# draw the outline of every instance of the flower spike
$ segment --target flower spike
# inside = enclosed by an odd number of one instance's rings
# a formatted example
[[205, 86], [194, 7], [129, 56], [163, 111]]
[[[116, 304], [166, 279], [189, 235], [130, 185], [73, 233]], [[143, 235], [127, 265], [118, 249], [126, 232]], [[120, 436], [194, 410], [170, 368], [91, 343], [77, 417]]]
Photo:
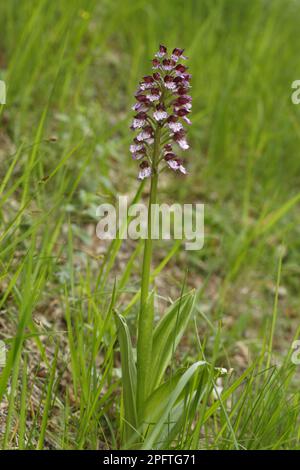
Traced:
[[183, 174], [187, 173], [183, 162], [173, 151], [173, 145], [177, 143], [178, 149], [187, 150], [189, 145], [186, 139], [185, 124], [191, 125], [189, 117], [192, 107], [192, 99], [189, 94], [191, 75], [187, 72], [188, 68], [179, 61], [188, 59], [183, 55], [184, 49], [174, 48], [169, 56], [166, 46], [160, 45], [158, 51], [152, 61], [153, 74], [144, 76], [135, 95], [136, 102], [132, 109], [136, 112], [130, 129], [139, 131], [130, 147], [130, 152], [134, 160], [141, 160], [138, 178], [142, 180], [159, 173], [163, 166]]

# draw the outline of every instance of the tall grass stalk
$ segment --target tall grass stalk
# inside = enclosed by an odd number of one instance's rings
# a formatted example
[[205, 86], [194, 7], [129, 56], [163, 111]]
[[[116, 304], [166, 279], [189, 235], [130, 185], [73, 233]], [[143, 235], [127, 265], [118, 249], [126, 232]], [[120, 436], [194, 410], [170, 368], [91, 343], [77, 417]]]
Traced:
[[153, 152], [153, 175], [151, 179], [151, 185], [148, 209], [148, 237], [145, 239], [142, 272], [141, 291], [140, 307], [138, 325], [137, 358], [137, 406], [138, 416], [141, 417], [144, 404], [147, 394], [147, 374], [151, 362], [152, 342], [154, 310], [148, 303], [151, 270], [152, 254], [152, 208], [157, 201], [158, 170], [157, 163], [159, 155], [161, 128], [158, 127], [155, 134], [155, 142]]

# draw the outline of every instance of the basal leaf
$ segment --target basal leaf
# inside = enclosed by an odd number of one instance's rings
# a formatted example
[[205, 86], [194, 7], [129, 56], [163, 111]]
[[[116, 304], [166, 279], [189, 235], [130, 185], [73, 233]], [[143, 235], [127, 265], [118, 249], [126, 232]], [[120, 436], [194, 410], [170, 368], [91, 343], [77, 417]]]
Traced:
[[[208, 364], [204, 361], [198, 361], [188, 368], [184, 374], [179, 379], [177, 384], [173, 383], [174, 387], [172, 391], [169, 393], [167, 401], [164, 404], [163, 411], [161, 412], [158, 420], [151, 429], [151, 427], [145, 440], [143, 444], [143, 449], [151, 449], [156, 442], [159, 441], [161, 442], [161, 434], [169, 420], [171, 412], [173, 408], [178, 402], [178, 400], [181, 395], [190, 382], [195, 377], [198, 372], [200, 367], [204, 367]], [[193, 390], [191, 390], [191, 397], [193, 394]]]
[[183, 335], [185, 329], [192, 313], [195, 299], [195, 293], [192, 291], [179, 298], [167, 311], [157, 325], [154, 332], [152, 350], [152, 361], [151, 377], [152, 383], [151, 390], [154, 390], [160, 383], [167, 367], [177, 346]]
[[117, 334], [120, 347], [122, 375], [124, 411], [124, 441], [126, 442], [130, 440], [135, 433], [137, 426], [136, 394], [136, 367], [134, 359], [133, 350], [129, 330], [126, 321], [123, 316], [115, 312], [114, 311], [117, 330]]

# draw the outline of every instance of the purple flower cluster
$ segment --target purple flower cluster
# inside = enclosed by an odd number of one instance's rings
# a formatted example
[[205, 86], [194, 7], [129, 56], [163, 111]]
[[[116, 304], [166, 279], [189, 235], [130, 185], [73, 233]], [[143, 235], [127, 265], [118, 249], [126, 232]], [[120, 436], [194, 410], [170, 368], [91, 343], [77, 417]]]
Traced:
[[[136, 112], [130, 129], [138, 132], [130, 148], [133, 159], [141, 161], [140, 166], [139, 179], [150, 177], [154, 171], [158, 171], [158, 165], [163, 161], [170, 169], [186, 174], [186, 170], [181, 159], [173, 151], [173, 143], [177, 144], [182, 150], [187, 150], [189, 146], [186, 139], [186, 133], [184, 129], [184, 124], [192, 124], [188, 116], [192, 107], [192, 99], [189, 93], [191, 75], [187, 71], [187, 67], [179, 62], [179, 60], [186, 60], [182, 49], [175, 48], [171, 55], [167, 55], [167, 48], [161, 44], [152, 62], [153, 74], [143, 77], [135, 96], [136, 102], [132, 109]], [[154, 156], [154, 143], [159, 131], [159, 155]]]

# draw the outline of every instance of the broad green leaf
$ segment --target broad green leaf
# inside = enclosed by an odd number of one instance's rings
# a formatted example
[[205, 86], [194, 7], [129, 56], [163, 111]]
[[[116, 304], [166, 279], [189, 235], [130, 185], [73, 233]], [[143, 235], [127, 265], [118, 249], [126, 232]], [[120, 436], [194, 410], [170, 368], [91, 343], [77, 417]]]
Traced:
[[[205, 395], [211, 388], [209, 377], [208, 368], [206, 367], [199, 370], [200, 374], [195, 375], [193, 383], [188, 384], [188, 388], [186, 386], [178, 397], [168, 416], [168, 420], [161, 431], [159, 441], [158, 447], [163, 448], [169, 448], [173, 441], [183, 428], [187, 429], [191, 422], [193, 422], [200, 403], [202, 403]], [[186, 369], [178, 371], [167, 381], [154, 391], [147, 401], [145, 412], [146, 422], [151, 426], [155, 426], [168, 403], [169, 397], [179, 382]]]
[[[176, 371], [174, 375], [161, 385], [155, 390], [153, 392], [147, 400], [145, 408], [146, 423], [152, 423], [157, 421], [164, 409], [168, 401], [171, 394], [184, 374], [187, 369], [181, 369]], [[184, 396], [178, 397], [178, 401], [182, 400]]]
[[198, 361], [188, 368], [187, 370], [179, 380], [177, 384], [169, 395], [169, 398], [165, 404], [164, 409], [160, 415], [159, 420], [155, 424], [153, 428], [149, 432], [143, 444], [142, 449], [151, 449], [156, 441], [160, 439], [160, 435], [166, 424], [169, 420], [169, 416], [172, 409], [183, 392], [191, 380], [195, 377], [198, 372], [200, 367], [204, 367], [208, 364], [204, 361]]
[[140, 423], [143, 418], [143, 410], [145, 402], [151, 390], [151, 375], [148, 374], [152, 364], [152, 350], [153, 332], [154, 310], [154, 293], [152, 292], [148, 297], [147, 303], [144, 311], [140, 313], [137, 347], [137, 410]]
[[124, 441], [127, 442], [131, 439], [134, 434], [137, 427], [136, 393], [136, 368], [131, 340], [129, 330], [126, 321], [123, 316], [114, 311], [117, 330], [117, 335], [120, 347], [122, 375], [124, 411]]
[[156, 389], [149, 397], [146, 402], [145, 407], [145, 422], [149, 424], [157, 421], [163, 410], [169, 398], [171, 393], [174, 389], [178, 383], [183, 374], [182, 370], [177, 372], [165, 382]]
[[151, 390], [154, 390], [160, 383], [167, 367], [177, 346], [183, 335], [185, 329], [192, 313], [195, 299], [195, 293], [192, 291], [178, 299], [167, 311], [157, 325], [155, 329], [153, 337], [152, 356], [152, 366], [151, 373], [152, 383]]

